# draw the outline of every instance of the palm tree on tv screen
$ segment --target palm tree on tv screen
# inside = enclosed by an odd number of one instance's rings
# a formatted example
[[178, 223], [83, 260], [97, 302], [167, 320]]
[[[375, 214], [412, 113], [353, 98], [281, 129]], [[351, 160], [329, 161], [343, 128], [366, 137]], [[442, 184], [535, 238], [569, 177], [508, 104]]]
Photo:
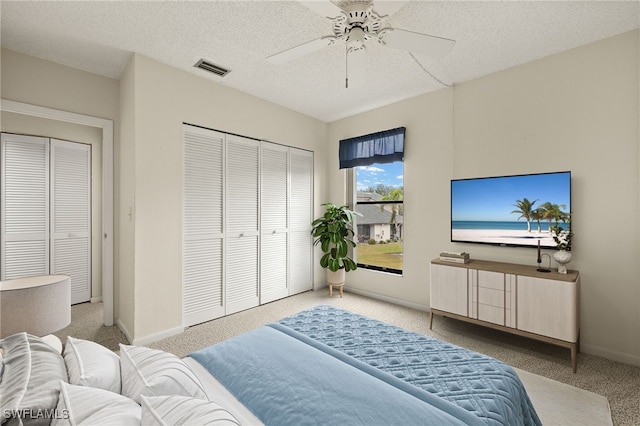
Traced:
[[560, 221], [566, 221], [569, 215], [561, 210], [566, 208], [565, 204], [560, 205], [549, 202], [546, 202], [540, 206], [539, 209], [543, 218], [549, 222], [549, 230], [551, 230], [552, 224], [555, 220], [556, 225]]
[[545, 218], [544, 213], [544, 209], [543, 209], [539, 207], [539, 208], [534, 209], [531, 214], [531, 219], [537, 222], [537, 230], [539, 234], [541, 231], [541, 220]]
[[510, 212], [513, 214], [521, 214], [517, 219], [523, 218], [527, 221], [527, 232], [531, 232], [531, 220], [533, 216], [533, 206], [538, 200], [531, 201], [526, 198], [521, 199], [523, 200], [517, 200], [515, 206], [519, 208]]

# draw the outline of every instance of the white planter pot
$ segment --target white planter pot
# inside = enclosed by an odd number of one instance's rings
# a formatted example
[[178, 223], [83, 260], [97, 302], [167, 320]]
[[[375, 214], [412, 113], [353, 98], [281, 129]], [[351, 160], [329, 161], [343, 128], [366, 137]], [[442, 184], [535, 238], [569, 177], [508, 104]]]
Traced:
[[567, 272], [566, 266], [572, 259], [572, 253], [564, 250], [559, 250], [555, 252], [554, 251], [553, 256], [554, 260], [559, 264], [558, 268], [558, 272], [562, 274], [566, 274]]
[[344, 268], [339, 269], [335, 272], [331, 271], [330, 269], [326, 268], [326, 278], [328, 283], [337, 284], [341, 284], [345, 283], [345, 281], [346, 273]]

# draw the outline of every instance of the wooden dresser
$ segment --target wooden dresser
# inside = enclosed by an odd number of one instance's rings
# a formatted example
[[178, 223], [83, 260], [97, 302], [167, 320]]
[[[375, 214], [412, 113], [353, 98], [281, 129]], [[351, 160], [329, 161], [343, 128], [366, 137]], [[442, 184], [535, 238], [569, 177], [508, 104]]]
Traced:
[[535, 266], [478, 260], [472, 260], [467, 263], [457, 263], [435, 259], [431, 261], [430, 284], [430, 328], [432, 328], [434, 315], [440, 315], [481, 325], [569, 348], [571, 352], [571, 363], [574, 373], [577, 367], [577, 353], [579, 349], [579, 289], [580, 277], [578, 271], [570, 271], [566, 274], [559, 274], [556, 269], [546, 273], [537, 271]]

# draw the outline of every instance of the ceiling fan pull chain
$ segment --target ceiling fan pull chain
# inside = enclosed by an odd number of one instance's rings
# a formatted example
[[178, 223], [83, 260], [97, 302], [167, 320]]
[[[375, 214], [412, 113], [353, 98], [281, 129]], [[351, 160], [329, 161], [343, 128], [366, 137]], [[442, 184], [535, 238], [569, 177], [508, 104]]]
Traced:
[[348, 89], [348, 56], [349, 48], [348, 44], [346, 44], [345, 53], [345, 88]]

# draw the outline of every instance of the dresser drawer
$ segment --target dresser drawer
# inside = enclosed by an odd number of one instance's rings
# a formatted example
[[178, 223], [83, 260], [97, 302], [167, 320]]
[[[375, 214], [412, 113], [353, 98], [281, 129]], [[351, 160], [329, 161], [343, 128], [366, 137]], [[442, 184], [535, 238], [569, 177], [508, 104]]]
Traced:
[[492, 323], [501, 325], [505, 325], [504, 318], [505, 320], [505, 310], [502, 308], [483, 304], [479, 303], [478, 306], [478, 319], [484, 321]]
[[492, 306], [500, 308], [504, 308], [504, 291], [480, 287], [478, 289], [478, 303]]

